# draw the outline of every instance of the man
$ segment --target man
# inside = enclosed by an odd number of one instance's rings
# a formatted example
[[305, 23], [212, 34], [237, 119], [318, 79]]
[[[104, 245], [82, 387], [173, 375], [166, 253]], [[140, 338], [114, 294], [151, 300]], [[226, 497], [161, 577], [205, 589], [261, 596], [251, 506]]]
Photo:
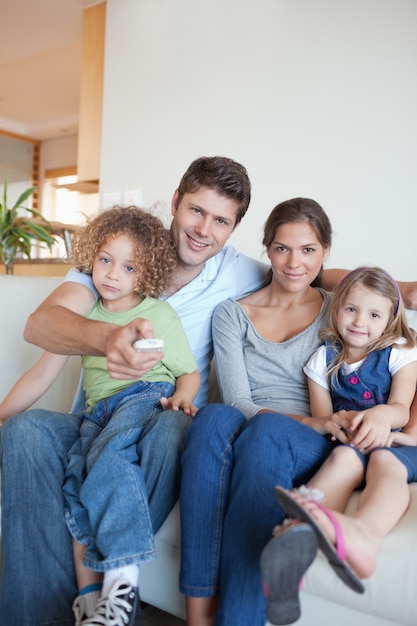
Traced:
[[[71, 541], [63, 517], [62, 483], [67, 451], [78, 434], [79, 422], [78, 417], [37, 410], [10, 418], [2, 427], [3, 573], [0, 595], [0, 623], [9, 626], [67, 626], [75, 624], [71, 604], [77, 594], [72, 561]], [[237, 253], [234, 249], [223, 246], [246, 212], [250, 199], [250, 183], [245, 169], [238, 163], [222, 157], [199, 158], [190, 165], [173, 197], [171, 234], [177, 250], [178, 262], [166, 297], [180, 316], [200, 370], [202, 383], [196, 403], [200, 407], [208, 402], [208, 374], [212, 354], [211, 317], [215, 306], [227, 297], [242, 295], [260, 287], [266, 276], [266, 266]], [[160, 353], [137, 353], [132, 346], [137, 339], [154, 336], [150, 321], [139, 319], [122, 328], [84, 318], [96, 300], [90, 276], [72, 272], [66, 281], [54, 291], [30, 318], [25, 331], [25, 338], [49, 351], [66, 354], [105, 354], [110, 372], [116, 378], [137, 379], [161, 358]], [[138, 443], [138, 454], [146, 485], [144, 500], [148, 500], [153, 532], [157, 531], [178, 498], [180, 460], [185, 432], [190, 418], [180, 411], [164, 411]]]

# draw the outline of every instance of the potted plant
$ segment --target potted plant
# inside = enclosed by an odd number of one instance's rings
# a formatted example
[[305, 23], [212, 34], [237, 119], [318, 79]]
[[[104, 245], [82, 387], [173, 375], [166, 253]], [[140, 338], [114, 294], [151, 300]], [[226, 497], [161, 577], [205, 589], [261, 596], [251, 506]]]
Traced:
[[[4, 262], [6, 274], [13, 274], [15, 257], [19, 253], [24, 254], [30, 261], [31, 257], [31, 250], [33, 243], [37, 242], [46, 244], [50, 250], [55, 241], [51, 224], [38, 211], [23, 206], [23, 204], [35, 191], [36, 187], [31, 187], [22, 192], [18, 199], [12, 207], [8, 209], [7, 200], [7, 181], [5, 179], [2, 203], [0, 203], [0, 262]], [[19, 210], [23, 210], [31, 214], [31, 217], [23, 217], [19, 215]]]

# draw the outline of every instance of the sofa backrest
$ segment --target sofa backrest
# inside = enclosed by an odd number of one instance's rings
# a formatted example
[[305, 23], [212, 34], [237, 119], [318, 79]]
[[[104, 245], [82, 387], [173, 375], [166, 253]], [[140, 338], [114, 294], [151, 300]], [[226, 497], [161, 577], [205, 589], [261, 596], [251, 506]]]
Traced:
[[[37, 359], [41, 353], [40, 349], [24, 341], [23, 336], [23, 330], [29, 315], [44, 299], [51, 292], [62, 282], [62, 277], [11, 276], [0, 275], [0, 398], [4, 397], [16, 381]], [[52, 387], [35, 406], [69, 412], [80, 375], [80, 358], [76, 356], [70, 358]]]

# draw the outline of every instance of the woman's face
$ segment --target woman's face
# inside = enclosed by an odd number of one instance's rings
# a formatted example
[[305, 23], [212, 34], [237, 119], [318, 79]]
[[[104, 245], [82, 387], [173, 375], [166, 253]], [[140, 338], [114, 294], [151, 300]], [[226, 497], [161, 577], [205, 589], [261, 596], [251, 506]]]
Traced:
[[271, 264], [274, 279], [286, 291], [296, 293], [308, 288], [317, 276], [322, 266], [329, 254], [329, 249], [322, 246], [316, 233], [308, 221], [283, 224], [275, 231], [275, 236], [267, 251]]

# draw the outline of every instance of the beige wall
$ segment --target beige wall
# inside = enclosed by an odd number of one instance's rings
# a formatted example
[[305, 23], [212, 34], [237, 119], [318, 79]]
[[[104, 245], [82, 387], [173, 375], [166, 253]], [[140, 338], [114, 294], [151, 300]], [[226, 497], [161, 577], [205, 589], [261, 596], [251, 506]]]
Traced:
[[141, 188], [145, 207], [159, 200], [168, 208], [172, 192], [190, 161], [201, 154], [225, 154], [243, 162], [248, 169], [253, 185], [253, 200], [248, 214], [231, 240], [239, 249], [254, 256], [261, 256], [261, 228], [269, 212], [278, 201], [297, 195], [311, 196], [322, 204], [332, 218], [335, 234], [330, 265], [350, 267], [366, 262], [383, 265], [399, 279], [417, 278], [415, 243], [417, 228], [416, 184], [417, 180], [417, 36], [417, 2], [411, 0], [224, 0], [107, 0], [107, 25], [105, 59], [103, 130], [101, 160], [101, 194]]

